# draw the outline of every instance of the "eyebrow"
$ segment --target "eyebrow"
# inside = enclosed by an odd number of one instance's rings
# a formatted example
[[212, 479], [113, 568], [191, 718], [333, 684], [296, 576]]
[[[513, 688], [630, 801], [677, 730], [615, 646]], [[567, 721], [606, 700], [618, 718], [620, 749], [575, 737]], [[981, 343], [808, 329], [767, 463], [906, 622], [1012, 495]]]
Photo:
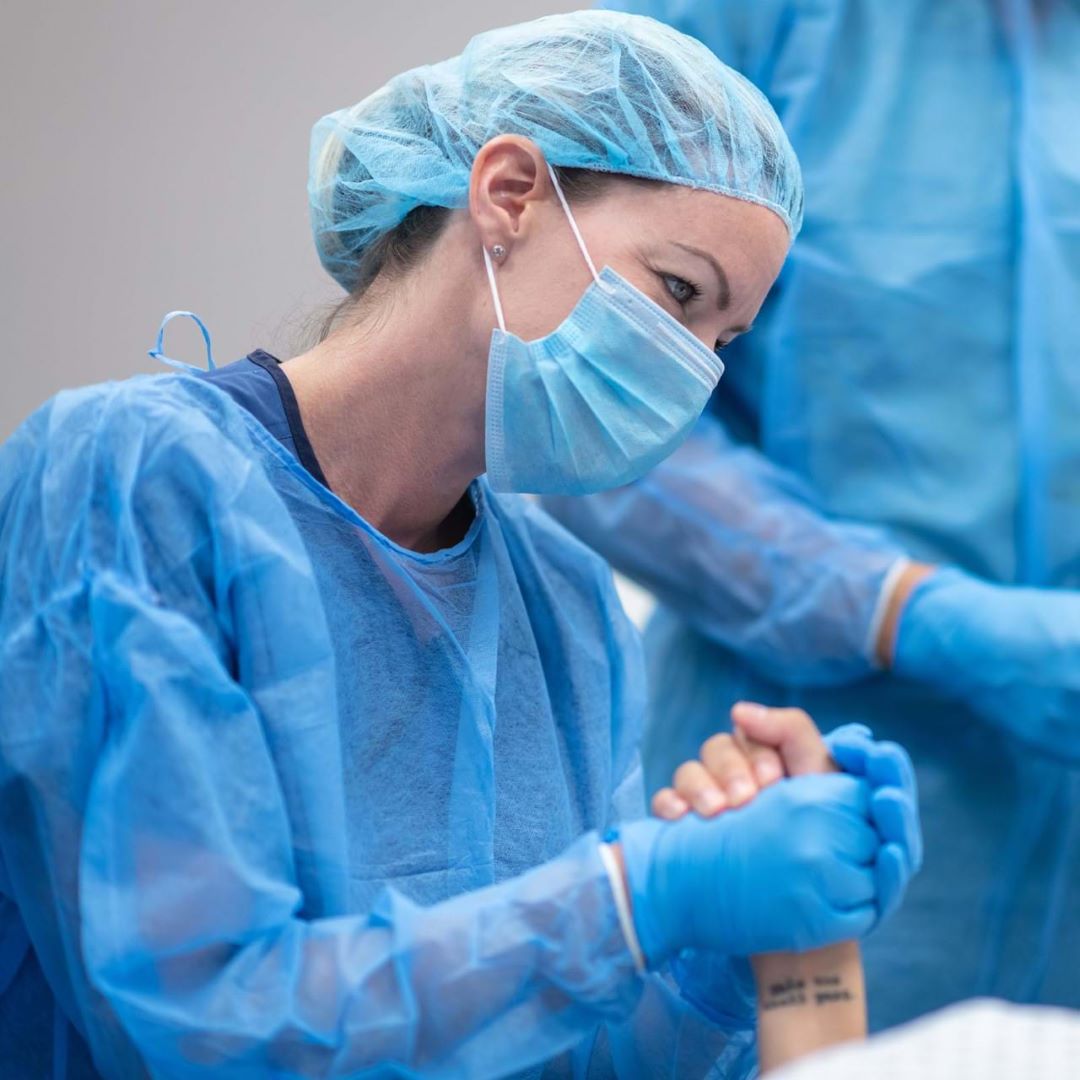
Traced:
[[[697, 247], [676, 241], [672, 241], [674, 245], [705, 260], [713, 268], [719, 283], [718, 307], [719, 311], [726, 311], [730, 304], [731, 298], [729, 281], [723, 268], [713, 255]], [[745, 332], [741, 328], [738, 332]]]

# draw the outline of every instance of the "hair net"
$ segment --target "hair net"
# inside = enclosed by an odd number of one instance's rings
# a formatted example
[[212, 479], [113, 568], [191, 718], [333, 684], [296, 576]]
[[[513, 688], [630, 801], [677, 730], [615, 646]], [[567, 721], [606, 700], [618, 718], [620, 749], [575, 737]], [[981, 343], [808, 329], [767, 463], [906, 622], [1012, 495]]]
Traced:
[[316, 243], [323, 266], [346, 290], [356, 286], [358, 262], [367, 248], [420, 204], [459, 208], [466, 206], [470, 172], [476, 152], [497, 134], [516, 133], [534, 140], [552, 165], [624, 174], [707, 189], [767, 206], [783, 219], [794, 237], [802, 221], [803, 186], [797, 159], [774, 111], [760, 92], [696, 40], [650, 18], [605, 11], [579, 11], [485, 32], [472, 39], [460, 56], [403, 73], [358, 104], [325, 116], [313, 129], [308, 193]]

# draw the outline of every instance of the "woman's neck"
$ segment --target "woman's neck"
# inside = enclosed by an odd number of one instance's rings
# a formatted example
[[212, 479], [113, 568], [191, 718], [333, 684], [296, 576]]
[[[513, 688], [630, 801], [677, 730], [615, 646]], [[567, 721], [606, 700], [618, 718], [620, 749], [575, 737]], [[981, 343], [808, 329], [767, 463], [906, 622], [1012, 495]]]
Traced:
[[462, 289], [407, 283], [390, 303], [369, 302], [370, 318], [362, 308], [358, 322], [335, 333], [309, 351], [282, 366], [292, 385], [314, 450], [334, 492], [386, 536], [405, 547], [420, 551], [435, 551], [460, 540], [472, 516], [465, 495], [471, 481], [484, 470], [484, 422], [486, 355], [471, 336], [469, 312], [462, 310]]

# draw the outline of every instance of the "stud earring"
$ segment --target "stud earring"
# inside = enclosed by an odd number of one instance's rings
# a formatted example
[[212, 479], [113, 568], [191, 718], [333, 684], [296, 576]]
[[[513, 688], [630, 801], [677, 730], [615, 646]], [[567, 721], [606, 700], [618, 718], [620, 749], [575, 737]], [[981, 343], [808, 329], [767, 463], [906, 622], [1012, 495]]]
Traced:
[[491, 246], [491, 256], [498, 261], [505, 257], [506, 253], [506, 248], [501, 244], [497, 243]]

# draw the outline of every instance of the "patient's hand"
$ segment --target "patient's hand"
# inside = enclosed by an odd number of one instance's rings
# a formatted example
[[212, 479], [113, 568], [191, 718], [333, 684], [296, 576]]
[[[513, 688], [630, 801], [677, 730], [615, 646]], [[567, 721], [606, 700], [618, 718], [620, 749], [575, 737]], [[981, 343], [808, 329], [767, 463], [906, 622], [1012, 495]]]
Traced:
[[[785, 777], [838, 770], [823, 739], [810, 717], [799, 708], [772, 708], [741, 702], [732, 709], [733, 734], [715, 735], [703, 744], [699, 760], [684, 763], [676, 771], [672, 786], [657, 792], [651, 805], [656, 816], [674, 820], [693, 810], [706, 818], [747, 803], [763, 788]], [[846, 942], [803, 953], [771, 953], [750, 959], [758, 989], [758, 1048], [761, 1072], [768, 1072], [806, 1054], [838, 1042], [866, 1037], [865, 991], [859, 945], [855, 942]]]
[[652, 807], [655, 816], [674, 821], [692, 810], [706, 818], [747, 803], [763, 788], [786, 776], [837, 771], [822, 737], [808, 713], [798, 708], [772, 708], [745, 702], [735, 705], [731, 712], [733, 732], [714, 735], [702, 745], [699, 759], [683, 763], [676, 771], [671, 787], [662, 788], [653, 796]]

